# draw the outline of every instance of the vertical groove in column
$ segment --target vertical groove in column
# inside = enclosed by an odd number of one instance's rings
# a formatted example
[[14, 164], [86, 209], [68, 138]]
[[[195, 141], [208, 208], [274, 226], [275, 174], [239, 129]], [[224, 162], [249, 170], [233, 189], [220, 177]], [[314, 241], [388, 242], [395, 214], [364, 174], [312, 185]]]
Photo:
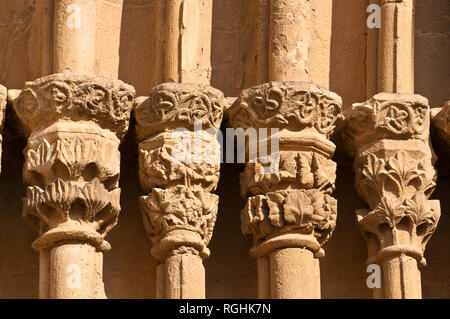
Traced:
[[378, 63], [379, 69], [378, 88], [380, 92], [399, 93], [414, 93], [414, 29], [413, 6], [413, 0], [392, 1], [386, 0], [381, 0], [381, 27], [379, 31], [378, 54]]

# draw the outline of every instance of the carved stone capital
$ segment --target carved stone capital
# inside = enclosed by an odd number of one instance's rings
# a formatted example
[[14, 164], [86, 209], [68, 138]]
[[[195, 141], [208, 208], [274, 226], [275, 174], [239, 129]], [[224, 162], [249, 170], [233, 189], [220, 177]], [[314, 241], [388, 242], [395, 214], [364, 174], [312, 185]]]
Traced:
[[[139, 177], [142, 188], [147, 193], [156, 187], [161, 188], [166, 188], [178, 185], [184, 185], [196, 189], [203, 189], [210, 192], [215, 190], [219, 179], [221, 147], [215, 135], [211, 135], [205, 132], [194, 133], [189, 131], [177, 133], [173, 132], [167, 132], [161, 133], [140, 143], [139, 148]], [[185, 149], [186, 144], [192, 145], [190, 147]]]
[[119, 80], [105, 77], [96, 76], [65, 74], [54, 74], [26, 83], [21, 93], [14, 101], [14, 108], [27, 135], [46, 128], [58, 121], [86, 121], [97, 124], [102, 128], [114, 132], [120, 138], [125, 134], [128, 128], [129, 119], [135, 93], [135, 89]]
[[193, 131], [195, 122], [201, 122], [203, 131], [210, 128], [219, 129], [223, 116], [223, 111], [226, 100], [222, 92], [216, 89], [206, 85], [179, 83], [163, 83], [152, 89], [149, 98], [135, 108], [135, 115], [137, 122], [137, 134], [139, 139], [142, 140], [155, 134], [165, 131], [170, 131], [177, 128], [186, 128]]
[[341, 110], [342, 100], [338, 95], [310, 82], [269, 82], [244, 90], [233, 104], [229, 110], [229, 116], [231, 125], [236, 128], [275, 128], [284, 129], [295, 132], [303, 132], [317, 133], [328, 138], [334, 129], [336, 120], [341, 117]]
[[331, 236], [336, 225], [337, 209], [337, 200], [330, 196], [316, 189], [289, 190], [269, 192], [264, 195], [259, 195], [248, 198], [247, 204], [241, 213], [242, 231], [246, 237], [253, 239], [254, 247], [251, 252], [255, 257], [266, 254], [274, 249], [294, 247], [305, 247], [309, 249], [319, 257], [325, 255], [321, 247]]
[[[0, 85], [0, 133], [3, 131], [3, 126], [5, 115], [6, 104], [7, 98], [7, 89], [3, 86]], [[2, 135], [0, 134], [0, 173], [1, 171], [1, 165], [2, 147]]]
[[13, 107], [28, 137], [27, 145], [24, 151], [25, 159], [23, 171], [24, 182], [29, 185], [24, 203], [23, 216], [37, 227], [40, 236], [32, 245], [37, 250], [47, 250], [59, 241], [72, 240], [89, 243], [100, 251], [108, 250], [111, 246], [103, 239], [109, 230], [116, 225], [120, 208], [120, 190], [118, 186], [120, 167], [119, 139], [126, 133], [134, 97], [134, 89], [120, 81], [102, 77], [55, 74], [26, 84], [21, 93], [13, 99]]
[[450, 101], [447, 101], [439, 112], [433, 119], [432, 122], [436, 133], [436, 136], [442, 147], [443, 147], [447, 154], [450, 154]]
[[190, 247], [195, 249], [192, 253], [199, 254], [203, 258], [209, 257], [209, 251], [207, 247], [211, 238], [217, 214], [218, 204], [218, 196], [202, 190], [193, 190], [183, 185], [177, 185], [164, 190], [157, 188], [153, 189], [149, 196], [141, 196], [141, 203], [143, 214], [144, 225], [149, 236], [153, 244], [152, 253], [157, 259], [163, 259], [176, 251], [181, 247]]
[[194, 84], [164, 83], [152, 89], [150, 97], [135, 107], [135, 115], [137, 122], [137, 134], [140, 141], [139, 148], [139, 177], [142, 189], [150, 195], [141, 197], [141, 210], [146, 230], [153, 244], [152, 253], [154, 257], [161, 261], [174, 254], [193, 254], [205, 258], [209, 256], [208, 244], [210, 240], [217, 214], [218, 196], [209, 193], [216, 189], [219, 179], [221, 148], [217, 135], [221, 123], [226, 102], [222, 92], [206, 85]]
[[319, 153], [315, 152], [279, 151], [279, 166], [277, 172], [270, 174], [265, 174], [262, 163], [258, 162], [251, 163], [247, 163], [244, 172], [240, 175], [241, 185], [241, 197], [263, 194], [280, 190], [293, 189], [316, 189], [330, 195], [335, 188], [336, 170], [336, 163]]
[[370, 258], [368, 262], [379, 262], [386, 257], [403, 254], [416, 258], [419, 263], [424, 264], [423, 254], [426, 244], [436, 228], [440, 214], [439, 201], [428, 200], [435, 187], [436, 173], [433, 165], [435, 158], [429, 139], [430, 111], [427, 100], [419, 95], [380, 93], [365, 103], [354, 104], [344, 129], [344, 137], [348, 151], [354, 158], [355, 183], [358, 194], [367, 202], [369, 208], [356, 211], [358, 222], [368, 242]]

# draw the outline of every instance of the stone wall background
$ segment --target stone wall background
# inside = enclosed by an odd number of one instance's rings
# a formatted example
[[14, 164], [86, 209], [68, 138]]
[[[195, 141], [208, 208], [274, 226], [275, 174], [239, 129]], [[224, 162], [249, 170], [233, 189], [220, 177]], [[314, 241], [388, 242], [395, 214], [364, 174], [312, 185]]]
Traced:
[[[8, 108], [4, 133], [3, 167], [0, 179], [0, 298], [36, 298], [38, 294], [38, 256], [29, 245], [36, 238], [32, 229], [23, 222], [21, 197], [26, 194], [22, 181], [23, 150], [26, 141], [18, 135], [12, 111]], [[150, 254], [150, 245], [142, 225], [138, 202], [141, 192], [137, 176], [137, 149], [132, 122], [129, 133], [121, 148], [121, 201], [122, 209], [118, 224], [107, 237], [113, 248], [104, 258], [104, 278], [106, 293], [109, 298], [154, 298], [154, 262]], [[152, 43], [155, 31], [154, 19], [156, 0], [98, 0], [97, 69], [97, 73], [113, 76], [135, 86], [138, 95], [146, 95], [157, 82], [154, 72], [155, 53]], [[257, 298], [256, 262], [248, 256], [249, 245], [240, 232], [240, 211], [245, 202], [239, 198], [238, 174], [244, 168], [238, 165], [223, 164], [217, 193], [220, 197], [218, 218], [210, 247], [212, 254], [205, 262], [206, 274], [206, 293], [208, 298]], [[51, 57], [52, 37], [45, 27], [52, 24], [51, 16], [45, 8], [52, 0], [0, 0], [0, 83], [9, 89], [22, 88], [24, 82], [51, 73], [48, 62]], [[332, 238], [325, 246], [327, 255], [321, 260], [322, 297], [327, 298], [370, 298], [371, 294], [365, 285], [365, 274], [366, 245], [356, 226], [353, 210], [365, 206], [355, 193], [350, 160], [337, 152], [338, 168], [335, 196], [339, 202], [337, 227]], [[365, 74], [366, 3], [360, 0], [333, 0], [332, 12], [317, 11], [332, 28], [329, 39], [315, 39], [312, 48], [329, 47], [329, 57], [321, 57], [311, 68], [330, 67], [329, 77], [318, 80], [343, 97], [344, 108], [366, 99]], [[235, 96], [243, 89], [256, 83], [252, 74], [251, 63], [254, 54], [249, 46], [251, 35], [248, 18], [252, 0], [213, 0], [212, 70], [211, 84], [229, 96]], [[415, 49], [415, 92], [429, 98], [431, 107], [441, 107], [450, 96], [450, 60], [450, 4], [448, 0], [417, 0], [416, 6]], [[438, 165], [440, 172], [436, 190], [431, 199], [441, 199], [442, 216], [437, 229], [429, 243], [425, 255], [429, 264], [422, 272], [423, 298], [450, 298], [450, 179], [447, 159], [440, 157]]]

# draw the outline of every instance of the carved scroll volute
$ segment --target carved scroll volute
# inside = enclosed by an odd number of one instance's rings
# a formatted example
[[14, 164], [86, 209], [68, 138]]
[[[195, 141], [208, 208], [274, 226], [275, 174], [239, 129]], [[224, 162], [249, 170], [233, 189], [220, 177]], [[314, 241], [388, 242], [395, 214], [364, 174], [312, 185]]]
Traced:
[[430, 112], [427, 99], [419, 95], [407, 94], [394, 94], [380, 93], [365, 103], [355, 104], [347, 119], [343, 136], [347, 149], [354, 158], [355, 183], [358, 194], [367, 202], [369, 208], [356, 211], [358, 222], [373, 252], [368, 261], [378, 263], [387, 256], [403, 253], [416, 259], [422, 265], [426, 264], [423, 255], [426, 244], [436, 228], [440, 215], [439, 201], [428, 200], [435, 187], [436, 174], [434, 168], [435, 156], [429, 140]]
[[[224, 106], [226, 102], [222, 92], [206, 85], [192, 84], [164, 83], [152, 89], [150, 97], [137, 106], [134, 111], [137, 122], [137, 134], [140, 141], [139, 148], [139, 177], [143, 190], [150, 195], [141, 197], [141, 209], [145, 227], [153, 245], [152, 253], [158, 260], [163, 260], [171, 254], [189, 252], [205, 258], [209, 255], [208, 244], [211, 237], [217, 213], [218, 196], [210, 193], [216, 189], [219, 178], [221, 148], [217, 135], [222, 120]], [[187, 143], [191, 146], [187, 149], [183, 143]], [[175, 155], [179, 150], [183, 155]]]
[[109, 250], [109, 245], [103, 238], [116, 223], [120, 209], [119, 199], [120, 193], [118, 186], [120, 162], [119, 144], [127, 129], [135, 92], [133, 88], [118, 80], [103, 77], [62, 74], [54, 74], [25, 84], [25, 88], [13, 101], [13, 107], [21, 123], [24, 133], [28, 136], [23, 173], [24, 180], [27, 185], [27, 196], [24, 200], [24, 208], [23, 215], [38, 228], [40, 236], [32, 245], [37, 250], [48, 249], [61, 240], [76, 240], [90, 243], [100, 251]]
[[2, 141], [3, 139], [1, 134], [3, 130], [3, 126], [5, 114], [6, 105], [7, 97], [7, 91], [5, 87], [0, 85], [0, 173], [1, 171], [1, 166], [2, 146]]

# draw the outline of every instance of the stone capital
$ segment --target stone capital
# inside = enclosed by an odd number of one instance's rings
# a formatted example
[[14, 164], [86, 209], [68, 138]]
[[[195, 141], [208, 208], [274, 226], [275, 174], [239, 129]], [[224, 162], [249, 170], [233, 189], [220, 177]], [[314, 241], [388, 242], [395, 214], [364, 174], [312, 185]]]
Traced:
[[341, 111], [342, 100], [338, 95], [310, 82], [270, 82], [244, 90], [236, 100], [228, 111], [230, 123], [235, 128], [278, 129], [278, 150], [276, 154], [277, 170], [267, 173], [259, 155], [255, 160], [249, 160], [244, 171], [241, 175], [241, 195], [248, 198], [247, 203], [241, 214], [241, 227], [244, 235], [253, 241], [252, 256], [256, 257], [267, 256], [276, 249], [301, 247], [309, 249], [316, 257], [321, 257], [325, 254], [321, 246], [330, 238], [335, 226], [337, 207], [336, 200], [330, 196], [333, 191], [336, 177], [336, 164], [331, 159], [336, 146], [329, 139], [335, 129], [336, 121], [342, 118]]
[[118, 148], [120, 141], [127, 129], [134, 97], [134, 88], [120, 81], [104, 77], [66, 74], [55, 74], [26, 83], [24, 88], [17, 96], [11, 95], [13, 107], [28, 138], [27, 146], [24, 151], [25, 159], [23, 171], [24, 180], [27, 185], [27, 193], [24, 203], [23, 215], [38, 229], [40, 237], [31, 245], [37, 250], [48, 250], [60, 241], [75, 241], [92, 244], [99, 252], [107, 250], [111, 247], [104, 239], [109, 230], [116, 225], [120, 209], [120, 191], [118, 184], [120, 173], [120, 154]]
[[254, 247], [250, 253], [255, 257], [266, 255], [275, 249], [295, 247], [304, 247], [310, 250], [318, 257], [325, 255], [321, 247], [331, 236], [336, 225], [337, 207], [336, 199], [316, 189], [289, 190], [269, 192], [264, 195], [249, 197], [241, 215], [241, 227], [245, 236], [253, 240]]
[[137, 133], [139, 141], [139, 177], [142, 188], [149, 195], [141, 197], [141, 211], [147, 233], [153, 245], [152, 252], [153, 256], [162, 262], [170, 256], [176, 254], [194, 254], [206, 259], [209, 255], [208, 244], [211, 238], [217, 214], [218, 196], [210, 193], [216, 189], [219, 179], [221, 146], [216, 135], [221, 123], [226, 102], [222, 92], [206, 85], [199, 84], [165, 83], [152, 89], [149, 97], [135, 107], [134, 114], [137, 121]]
[[426, 245], [437, 225], [440, 215], [440, 206], [438, 201], [428, 199], [435, 188], [436, 173], [434, 167], [435, 156], [429, 140], [430, 118], [430, 110], [427, 100], [419, 95], [380, 93], [364, 103], [355, 104], [348, 115], [343, 134], [347, 149], [354, 158], [355, 184], [359, 196], [367, 202], [369, 209], [361, 209], [356, 212], [358, 223], [368, 243], [370, 253], [369, 262], [381, 263], [384, 258], [405, 254], [416, 259], [420, 264], [424, 265], [423, 253]]
[[344, 137], [345, 146], [352, 155], [359, 153], [361, 149], [369, 146], [382, 140], [415, 140], [428, 144], [429, 140], [430, 116], [430, 110], [427, 99], [419, 95], [409, 94], [380, 93], [363, 103], [354, 103], [352, 109], [346, 116], [346, 125]]
[[120, 138], [125, 134], [128, 128], [130, 113], [133, 103], [135, 92], [134, 88], [118, 80], [106, 77], [97, 76], [66, 74], [59, 73], [40, 78], [34, 81], [26, 82], [23, 91], [13, 101], [14, 108], [26, 134], [29, 135], [44, 129], [59, 121], [71, 121], [75, 122], [86, 121], [90, 123], [95, 123], [101, 128], [113, 132]]
[[141, 205], [143, 212], [144, 225], [149, 236], [153, 244], [152, 253], [155, 258], [163, 260], [172, 254], [175, 254], [179, 252], [180, 247], [186, 247], [181, 249], [181, 253], [189, 251], [204, 258], [209, 257], [209, 250], [207, 247], [211, 238], [217, 215], [219, 197], [204, 190], [193, 190], [183, 185], [178, 185], [166, 189], [154, 188], [152, 192], [147, 196], [141, 196]]
[[447, 101], [438, 113], [433, 117], [432, 122], [434, 130], [436, 133], [437, 140], [439, 141], [441, 147], [443, 147], [446, 153], [450, 155], [450, 101]]
[[341, 116], [341, 111], [342, 99], [336, 94], [327, 90], [320, 86], [310, 82], [268, 82], [242, 91], [237, 99], [228, 111], [231, 125], [235, 128], [278, 128], [281, 130], [287, 130], [292, 132], [316, 134], [321, 135], [325, 138], [329, 138], [335, 127], [335, 123]]

